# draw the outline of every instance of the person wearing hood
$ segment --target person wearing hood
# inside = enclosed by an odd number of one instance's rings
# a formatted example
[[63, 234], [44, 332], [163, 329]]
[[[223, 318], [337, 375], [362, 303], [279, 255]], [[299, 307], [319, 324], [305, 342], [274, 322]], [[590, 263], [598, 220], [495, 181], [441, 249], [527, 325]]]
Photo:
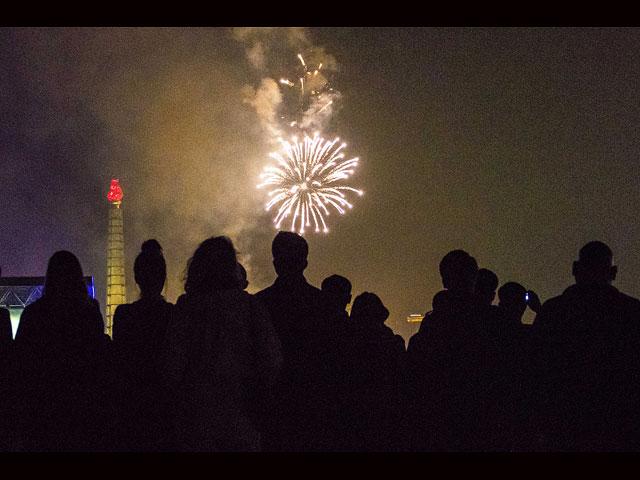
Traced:
[[541, 340], [541, 356], [539, 360], [538, 387], [544, 394], [544, 403], [538, 407], [546, 450], [615, 451], [637, 450], [640, 446], [638, 386], [640, 339], [640, 301], [619, 291], [612, 283], [617, 276], [617, 268], [613, 263], [613, 251], [603, 242], [593, 241], [583, 246], [572, 268], [575, 284], [570, 286], [560, 295], [545, 302], [534, 320], [534, 326], [539, 332]]

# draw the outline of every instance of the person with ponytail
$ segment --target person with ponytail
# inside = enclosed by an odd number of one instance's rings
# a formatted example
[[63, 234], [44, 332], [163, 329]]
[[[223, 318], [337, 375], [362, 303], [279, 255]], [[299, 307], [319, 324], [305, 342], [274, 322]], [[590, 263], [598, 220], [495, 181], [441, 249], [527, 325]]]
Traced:
[[161, 451], [171, 447], [171, 433], [168, 410], [168, 398], [161, 379], [160, 367], [166, 332], [173, 305], [165, 300], [162, 294], [166, 280], [166, 264], [160, 243], [153, 238], [144, 242], [134, 264], [134, 278], [140, 290], [140, 298], [132, 303], [119, 305], [114, 312], [113, 327], [113, 339], [115, 350], [117, 370], [120, 378], [120, 432], [121, 438], [120, 449], [128, 451]]

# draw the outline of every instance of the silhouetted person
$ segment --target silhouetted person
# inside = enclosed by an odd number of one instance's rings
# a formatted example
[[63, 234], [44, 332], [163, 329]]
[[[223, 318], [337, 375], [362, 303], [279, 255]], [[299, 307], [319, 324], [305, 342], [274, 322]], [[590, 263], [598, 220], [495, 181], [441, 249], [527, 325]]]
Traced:
[[350, 338], [350, 325], [347, 307], [351, 302], [352, 283], [342, 275], [333, 274], [325, 278], [321, 284], [321, 290], [327, 311], [328, 327], [331, 333], [327, 334], [327, 341], [325, 361], [328, 369], [332, 374], [327, 376], [327, 390], [323, 400], [327, 406], [324, 413], [325, 417], [326, 435], [332, 438], [325, 438], [324, 450], [341, 451], [345, 449], [345, 430], [350, 420], [345, 412], [348, 407], [345, 403], [346, 398], [344, 392], [350, 388], [350, 376], [346, 373], [349, 361], [347, 357], [352, 347], [352, 342]]
[[344, 411], [344, 434], [346, 443], [343, 449], [349, 451], [405, 451], [408, 439], [405, 427], [406, 413], [404, 399], [406, 368], [406, 351], [404, 339], [385, 324], [390, 313], [377, 295], [365, 291], [354, 300], [349, 321], [349, 333], [350, 347], [346, 353], [347, 380], [344, 395], [346, 399]]
[[330, 329], [332, 323], [325, 307], [321, 291], [307, 282], [303, 273], [307, 265], [308, 246], [303, 237], [294, 233], [281, 231], [275, 237], [272, 243], [273, 264], [277, 275], [275, 283], [256, 294], [269, 312], [281, 342], [283, 355], [283, 365], [276, 389], [273, 408], [268, 427], [266, 448], [270, 450], [303, 451], [333, 448], [324, 445], [328, 434], [324, 418], [327, 405], [324, 397], [327, 383], [333, 380], [326, 378], [332, 373], [327, 362], [328, 343], [332, 333]]
[[514, 361], [512, 365], [513, 371], [517, 376], [517, 389], [515, 399], [515, 406], [516, 422], [514, 428], [514, 449], [529, 451], [538, 449], [537, 438], [538, 434], [535, 422], [535, 397], [539, 394], [531, 377], [535, 375], [534, 360], [537, 353], [535, 333], [530, 325], [522, 324], [522, 318], [528, 306], [535, 313], [541, 308], [540, 301], [536, 293], [515, 282], [507, 282], [498, 289], [498, 314], [501, 327], [498, 331], [505, 335], [505, 341], [512, 341], [515, 352]]
[[516, 282], [507, 282], [498, 289], [498, 296], [499, 300], [498, 307], [509, 321], [516, 325], [521, 325], [523, 316], [528, 306], [534, 313], [539, 311], [541, 307], [539, 298], [535, 292], [528, 290], [520, 284]]
[[98, 303], [89, 296], [79, 260], [69, 251], [57, 251], [49, 260], [42, 297], [26, 307], [22, 313], [15, 339], [17, 353], [18, 377], [20, 381], [20, 400], [23, 410], [21, 417], [24, 429], [24, 449], [30, 451], [90, 451], [107, 449], [108, 425], [103, 419], [111, 414], [103, 400], [104, 396], [105, 344], [108, 338], [104, 333], [104, 326]]
[[593, 241], [581, 248], [578, 260], [572, 264], [575, 283], [558, 296], [544, 303], [534, 322], [534, 326], [539, 329], [543, 340], [539, 384], [547, 396], [547, 402], [539, 407], [548, 450], [614, 451], [619, 450], [637, 451], [640, 447], [638, 413], [640, 409], [638, 384], [640, 371], [638, 356], [640, 349], [640, 301], [622, 293], [611, 284], [617, 273], [611, 249], [602, 242]]
[[337, 322], [344, 322], [348, 319], [349, 315], [346, 309], [352, 298], [351, 292], [352, 286], [350, 281], [346, 278], [342, 276], [334, 274], [324, 279], [321, 285], [321, 291], [325, 299], [329, 312], [334, 315]]
[[235, 249], [231, 241], [224, 237], [213, 237], [201, 242], [188, 263], [184, 294], [177, 300], [168, 331], [168, 350], [166, 360], [167, 378], [176, 398], [176, 429], [179, 451], [261, 451], [261, 435], [256, 420], [256, 415], [267, 397], [281, 363], [279, 341], [265, 309], [256, 297], [238, 288], [238, 273]]
[[459, 451], [509, 450], [513, 418], [512, 379], [509, 371], [512, 352], [499, 335], [495, 310], [475, 294], [475, 285], [478, 269], [476, 260], [463, 250], [454, 250], [443, 257], [439, 267], [443, 285], [447, 289], [434, 296], [434, 310], [424, 318], [418, 332], [409, 341], [408, 352], [411, 363], [413, 389], [412, 418], [413, 430], [412, 441], [414, 450]]
[[162, 294], [166, 279], [166, 265], [161, 246], [155, 239], [144, 241], [134, 263], [134, 278], [140, 289], [140, 298], [133, 303], [119, 305], [114, 312], [113, 323], [113, 338], [121, 387], [121, 426], [123, 437], [121, 446], [124, 450], [139, 451], [154, 451], [171, 449], [171, 441], [168, 404], [169, 400], [161, 375], [161, 362], [168, 323], [174, 306], [165, 300]]
[[476, 295], [487, 305], [492, 305], [495, 298], [497, 288], [499, 283], [498, 278], [490, 269], [482, 268], [478, 270], [475, 288]]

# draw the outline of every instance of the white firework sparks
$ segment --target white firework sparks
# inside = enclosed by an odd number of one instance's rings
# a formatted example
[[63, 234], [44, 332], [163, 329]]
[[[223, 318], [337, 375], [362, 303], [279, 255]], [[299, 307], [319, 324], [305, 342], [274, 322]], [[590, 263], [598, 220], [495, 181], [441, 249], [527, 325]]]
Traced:
[[362, 196], [362, 191], [342, 184], [353, 172], [358, 163], [357, 157], [346, 160], [343, 151], [345, 143], [338, 144], [339, 138], [327, 142], [316, 133], [312, 139], [307, 134], [301, 142], [293, 136], [293, 143], [280, 139], [283, 155], [274, 151], [269, 155], [278, 162], [278, 166], [266, 167], [260, 177], [263, 182], [256, 187], [271, 186], [276, 187], [268, 193], [270, 199], [266, 205], [266, 211], [279, 204], [274, 221], [278, 230], [284, 220], [291, 216], [291, 230], [295, 231], [297, 221], [299, 234], [304, 234], [305, 227], [315, 226], [315, 232], [329, 232], [324, 218], [330, 214], [328, 207], [332, 207], [341, 214], [352, 208], [352, 204], [348, 202], [344, 192], [352, 191]]
[[[285, 85], [292, 88], [299, 84], [299, 95], [298, 99], [299, 105], [299, 114], [310, 116], [317, 115], [333, 104], [332, 96], [335, 95], [333, 88], [330, 87], [328, 81], [320, 72], [322, 68], [322, 62], [312, 73], [301, 54], [297, 54], [303, 69], [302, 73], [296, 82], [292, 81], [288, 78], [280, 78], [280, 84]], [[290, 121], [290, 126], [294, 126], [300, 123], [299, 119]]]

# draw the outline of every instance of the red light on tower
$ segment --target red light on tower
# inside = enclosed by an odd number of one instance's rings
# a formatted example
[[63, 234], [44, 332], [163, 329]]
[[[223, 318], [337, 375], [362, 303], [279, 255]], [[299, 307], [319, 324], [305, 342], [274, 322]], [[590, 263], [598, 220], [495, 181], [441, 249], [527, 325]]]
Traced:
[[117, 179], [112, 179], [111, 183], [110, 190], [107, 196], [108, 200], [112, 202], [116, 202], [121, 200], [123, 196], [122, 190], [119, 184], [118, 185], [119, 180]]

